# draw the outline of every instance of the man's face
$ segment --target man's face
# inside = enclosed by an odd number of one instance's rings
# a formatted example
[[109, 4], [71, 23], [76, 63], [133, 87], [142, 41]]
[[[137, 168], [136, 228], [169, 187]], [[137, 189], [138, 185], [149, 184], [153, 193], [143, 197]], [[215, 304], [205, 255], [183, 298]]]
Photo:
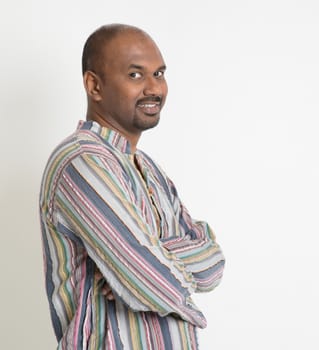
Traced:
[[104, 50], [107, 51], [106, 58], [100, 72], [101, 83], [100, 92], [99, 110], [102, 118], [112, 127], [126, 135], [135, 135], [139, 136], [141, 132], [157, 125], [160, 117], [160, 112], [164, 104], [167, 93], [167, 85], [164, 76], [165, 64], [158, 48], [152, 40], [139, 33], [122, 33], [111, 41]]

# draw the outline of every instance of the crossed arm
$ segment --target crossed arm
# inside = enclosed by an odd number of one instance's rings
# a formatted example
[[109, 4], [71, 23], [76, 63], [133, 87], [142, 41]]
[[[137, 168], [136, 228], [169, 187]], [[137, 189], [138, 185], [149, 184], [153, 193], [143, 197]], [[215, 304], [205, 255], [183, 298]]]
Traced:
[[163, 246], [184, 263], [186, 267], [191, 273], [196, 282], [196, 292], [207, 292], [213, 290], [220, 282], [222, 277], [225, 261], [223, 254], [219, 246], [216, 242], [215, 236], [209, 225], [205, 222], [192, 219], [187, 210], [178, 197], [176, 189], [173, 183], [168, 179], [168, 183], [176, 217], [179, 218], [179, 236], [168, 239], [163, 241]]
[[[128, 306], [137, 311], [151, 311], [156, 312], [162, 316], [172, 313], [193, 324], [200, 327], [205, 327], [206, 321], [204, 317], [192, 302], [190, 296], [195, 290], [199, 291], [212, 288], [212, 283], [207, 283], [207, 272], [211, 275], [208, 260], [200, 257], [217, 247], [212, 240], [213, 236], [204, 238], [208, 231], [202, 232], [201, 224], [196, 224], [181, 237], [162, 242], [158, 239], [157, 235], [145, 221], [139, 208], [134, 201], [134, 194], [128, 185], [122, 169], [99, 155], [84, 154], [75, 158], [65, 169], [60, 180], [56, 198], [57, 205], [64, 218], [74, 229], [116, 296], [120, 297]], [[186, 216], [180, 212], [182, 222]], [[191, 255], [192, 250], [198, 257]]]

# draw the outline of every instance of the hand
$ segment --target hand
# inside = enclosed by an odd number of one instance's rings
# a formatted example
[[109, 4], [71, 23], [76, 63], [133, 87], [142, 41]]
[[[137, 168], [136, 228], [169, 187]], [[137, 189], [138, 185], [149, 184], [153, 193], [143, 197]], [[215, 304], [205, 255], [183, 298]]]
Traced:
[[[112, 290], [108, 284], [107, 284], [105, 280], [104, 281], [104, 285], [103, 283], [102, 289], [101, 291], [102, 295], [106, 296], [107, 300], [111, 301], [115, 300], [115, 298], [112, 292]], [[96, 275], [98, 279], [104, 279], [102, 274], [99, 270], [97, 273], [96, 271]]]
[[102, 288], [102, 293], [105, 297], [106, 295], [107, 300], [111, 301], [115, 300], [115, 298], [112, 292], [112, 290], [106, 282], [105, 283]]

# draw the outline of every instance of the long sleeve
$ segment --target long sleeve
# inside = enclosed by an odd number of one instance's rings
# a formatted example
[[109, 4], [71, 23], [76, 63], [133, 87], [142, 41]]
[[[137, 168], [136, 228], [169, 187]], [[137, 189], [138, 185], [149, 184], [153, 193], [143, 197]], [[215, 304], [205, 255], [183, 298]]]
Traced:
[[[178, 249], [164, 248], [157, 235], [145, 221], [140, 207], [136, 205], [135, 194], [126, 172], [112, 157], [84, 153], [76, 157], [64, 168], [59, 180], [55, 196], [55, 216], [54, 220], [74, 231], [114, 292], [125, 304], [135, 311], [153, 311], [162, 316], [170, 314], [176, 314], [183, 319], [199, 327], [206, 327], [206, 321], [204, 317], [192, 302], [190, 295], [196, 288], [196, 279], [201, 280], [198, 264], [189, 263], [189, 257]], [[202, 235], [201, 230], [196, 230], [198, 235]]]
[[216, 241], [214, 233], [206, 222], [198, 221], [192, 219], [187, 210], [178, 197], [176, 189], [173, 183], [168, 178], [168, 187], [170, 191], [175, 214], [179, 221], [179, 236], [169, 238], [162, 241], [164, 247], [169, 251], [175, 254], [185, 265], [188, 271], [192, 272], [194, 278], [196, 282], [196, 292], [206, 292], [215, 288], [220, 282], [222, 277], [225, 261], [222, 251]]

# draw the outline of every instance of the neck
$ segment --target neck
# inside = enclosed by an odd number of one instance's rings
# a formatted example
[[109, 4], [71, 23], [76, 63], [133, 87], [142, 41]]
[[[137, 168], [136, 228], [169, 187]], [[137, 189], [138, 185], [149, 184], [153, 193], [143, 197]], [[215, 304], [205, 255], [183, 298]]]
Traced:
[[126, 138], [130, 144], [132, 154], [133, 153], [135, 153], [136, 149], [141, 133], [137, 134], [132, 134], [126, 131], [115, 125], [111, 122], [107, 120], [106, 120], [101, 116], [96, 114], [92, 115], [89, 113], [87, 113], [86, 120], [90, 121], [94, 121], [101, 125], [103, 127], [107, 127], [105, 128], [111, 129], [117, 132]]

